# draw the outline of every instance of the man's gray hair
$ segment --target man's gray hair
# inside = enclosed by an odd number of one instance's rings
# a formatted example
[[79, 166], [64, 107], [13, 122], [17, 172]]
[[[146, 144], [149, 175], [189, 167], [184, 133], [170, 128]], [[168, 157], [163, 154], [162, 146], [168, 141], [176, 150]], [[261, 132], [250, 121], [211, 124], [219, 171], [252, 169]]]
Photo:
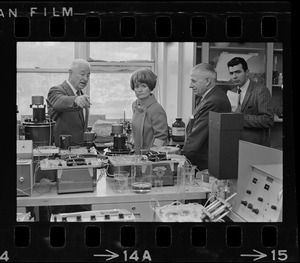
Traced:
[[72, 69], [79, 64], [84, 64], [88, 66], [91, 71], [91, 68], [89, 62], [87, 60], [78, 58], [79, 59], [74, 59], [72, 62], [71, 67], [70, 65], [70, 69]]
[[196, 73], [197, 74], [202, 75], [209, 78], [213, 81], [215, 82], [217, 78], [217, 74], [214, 68], [208, 63], [200, 63], [193, 67], [192, 72]]

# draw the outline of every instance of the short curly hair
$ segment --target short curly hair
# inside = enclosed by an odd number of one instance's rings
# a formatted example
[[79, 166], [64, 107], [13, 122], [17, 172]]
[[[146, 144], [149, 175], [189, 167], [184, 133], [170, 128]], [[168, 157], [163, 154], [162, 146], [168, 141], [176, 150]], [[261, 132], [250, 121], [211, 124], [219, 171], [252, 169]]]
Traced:
[[134, 90], [137, 84], [142, 83], [148, 84], [147, 85], [151, 91], [153, 91], [156, 85], [157, 79], [157, 75], [153, 73], [150, 69], [139, 69], [132, 73], [130, 80], [130, 85], [132, 90]]

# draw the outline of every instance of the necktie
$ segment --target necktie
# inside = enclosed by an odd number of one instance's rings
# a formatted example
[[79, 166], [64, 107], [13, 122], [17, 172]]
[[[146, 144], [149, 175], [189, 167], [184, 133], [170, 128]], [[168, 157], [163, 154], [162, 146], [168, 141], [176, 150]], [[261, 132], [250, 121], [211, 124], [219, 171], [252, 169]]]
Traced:
[[[88, 124], [89, 112], [89, 108], [83, 108], [83, 113], [85, 114], [83, 114], [85, 122], [85, 130], [87, 130]], [[83, 95], [82, 91], [81, 90], [77, 90], [76, 94], [79, 96]]]
[[242, 89], [238, 88], [238, 103], [237, 104], [239, 108], [241, 105], [241, 90]]

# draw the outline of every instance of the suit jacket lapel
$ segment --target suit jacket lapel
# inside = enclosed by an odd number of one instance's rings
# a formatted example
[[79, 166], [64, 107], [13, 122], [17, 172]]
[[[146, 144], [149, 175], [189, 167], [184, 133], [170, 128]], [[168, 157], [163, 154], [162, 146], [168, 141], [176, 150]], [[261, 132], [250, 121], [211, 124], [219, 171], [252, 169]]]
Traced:
[[250, 82], [244, 98], [243, 102], [241, 106], [241, 111], [243, 112], [244, 109], [249, 99], [252, 92], [254, 85], [254, 81], [253, 83], [250, 79]]
[[207, 100], [209, 100], [210, 96], [214, 93], [215, 93], [217, 87], [215, 85], [206, 95], [203, 99], [202, 97], [202, 99], [194, 110], [193, 113], [194, 117], [197, 113], [199, 113], [201, 109]]
[[[64, 89], [68, 95], [69, 96], [75, 96], [74, 92], [73, 91], [69, 85], [65, 80], [62, 85]], [[78, 112], [80, 118], [82, 122], [82, 124], [84, 127], [87, 126], [87, 125], [84, 120], [83, 111], [83, 109], [80, 109]]]
[[74, 95], [73, 91], [66, 81], [64, 81], [62, 85], [62, 86], [66, 92], [68, 96], [75, 96], [75, 93]]

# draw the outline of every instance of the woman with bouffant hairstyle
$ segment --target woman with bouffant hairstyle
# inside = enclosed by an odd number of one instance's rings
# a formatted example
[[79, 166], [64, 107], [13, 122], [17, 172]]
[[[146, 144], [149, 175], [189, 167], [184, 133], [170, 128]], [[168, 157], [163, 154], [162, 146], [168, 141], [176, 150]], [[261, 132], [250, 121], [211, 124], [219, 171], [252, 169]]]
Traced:
[[132, 123], [132, 127], [135, 152], [136, 154], [140, 154], [141, 150], [147, 150], [154, 146], [161, 146], [166, 145], [168, 136], [168, 126], [166, 113], [162, 106], [158, 103], [153, 93], [152, 92], [156, 86], [157, 81], [157, 77], [150, 69], [142, 69], [136, 71], [131, 75], [130, 82], [131, 89], [134, 91], [137, 98], [132, 105], [133, 112]]

